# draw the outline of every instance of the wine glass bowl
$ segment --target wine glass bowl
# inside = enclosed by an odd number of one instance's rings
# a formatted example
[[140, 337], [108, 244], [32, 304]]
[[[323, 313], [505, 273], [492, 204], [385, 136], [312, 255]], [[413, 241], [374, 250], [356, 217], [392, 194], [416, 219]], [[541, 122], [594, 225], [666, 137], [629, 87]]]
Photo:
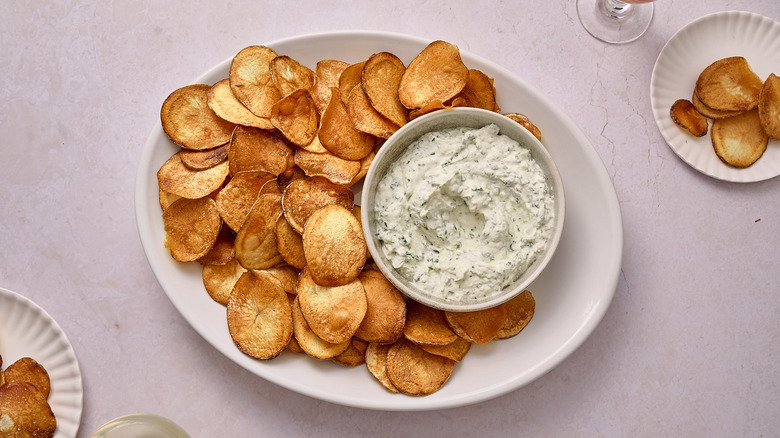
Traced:
[[577, 0], [577, 10], [579, 19], [584, 28], [594, 37], [607, 43], [620, 44], [627, 43], [635, 40], [645, 33], [651, 22], [654, 8], [651, 0]]

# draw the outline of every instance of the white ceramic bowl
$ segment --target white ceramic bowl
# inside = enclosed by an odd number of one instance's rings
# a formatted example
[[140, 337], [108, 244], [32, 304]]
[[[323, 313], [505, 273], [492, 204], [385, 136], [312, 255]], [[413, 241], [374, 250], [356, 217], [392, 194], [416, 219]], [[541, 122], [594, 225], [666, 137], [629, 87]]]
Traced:
[[[361, 217], [368, 248], [377, 266], [390, 281], [410, 298], [434, 308], [452, 311], [473, 311], [496, 306], [516, 296], [529, 286], [545, 268], [551, 259], [559, 243], [564, 224], [565, 210], [565, 201], [563, 185], [556, 166], [543, 144], [526, 129], [516, 122], [496, 112], [473, 108], [457, 108], [448, 110], [441, 110], [416, 118], [401, 128], [384, 143], [375, 157], [363, 183], [361, 198]], [[428, 132], [457, 127], [480, 128], [490, 124], [498, 125], [500, 133], [510, 137], [529, 150], [546, 175], [548, 183], [554, 196], [554, 220], [552, 233], [546, 247], [531, 266], [514, 282], [499, 293], [475, 300], [461, 301], [449, 300], [422, 290], [394, 269], [381, 248], [381, 243], [377, 237], [375, 216], [376, 212], [375, 197], [377, 186], [389, 167], [404, 151], [408, 146], [422, 135]]]

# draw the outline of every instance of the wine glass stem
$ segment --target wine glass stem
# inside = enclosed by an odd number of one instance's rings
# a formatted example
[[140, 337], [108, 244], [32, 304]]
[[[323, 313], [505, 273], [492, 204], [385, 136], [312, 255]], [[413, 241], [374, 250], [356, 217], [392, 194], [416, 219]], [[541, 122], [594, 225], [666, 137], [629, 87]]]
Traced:
[[629, 15], [632, 7], [632, 5], [618, 0], [605, 0], [602, 2], [604, 7], [604, 12], [608, 17], [620, 20], [624, 18]]

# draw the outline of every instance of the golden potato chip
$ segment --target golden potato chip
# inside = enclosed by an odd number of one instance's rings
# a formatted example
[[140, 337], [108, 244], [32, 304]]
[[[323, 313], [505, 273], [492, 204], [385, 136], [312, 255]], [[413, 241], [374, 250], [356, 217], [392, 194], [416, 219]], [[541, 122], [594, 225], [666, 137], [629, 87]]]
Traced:
[[380, 52], [371, 56], [366, 62], [362, 70], [361, 79], [362, 88], [373, 108], [397, 127], [403, 126], [408, 121], [408, 109], [401, 103], [398, 93], [398, 88], [406, 68], [403, 62], [394, 54], [387, 52]]
[[774, 74], [771, 74], [764, 83], [760, 92], [759, 96], [758, 113], [762, 126], [769, 137], [780, 140], [780, 78]]
[[443, 102], [438, 100], [433, 101], [424, 106], [424, 107], [412, 110], [409, 114], [409, 119], [412, 120], [423, 115], [436, 111], [449, 109], [457, 107], [467, 106], [467, 101], [463, 98], [457, 97], [451, 101], [447, 102]]
[[670, 115], [674, 123], [683, 130], [696, 137], [703, 137], [707, 132], [709, 127], [707, 119], [697, 111], [692, 102], [686, 99], [677, 99], [670, 109]]
[[734, 167], [741, 168], [749, 167], [762, 156], [768, 145], [768, 136], [763, 130], [757, 110], [751, 110], [739, 115], [713, 121], [711, 132], [711, 140], [717, 156], [725, 163]]
[[223, 145], [229, 141], [234, 124], [220, 118], [207, 106], [207, 98], [210, 86], [205, 84], [194, 84], [177, 89], [168, 96], [163, 103], [161, 110], [161, 121], [164, 132], [170, 140], [184, 148], [197, 150], [208, 149]]
[[369, 154], [376, 144], [374, 136], [358, 130], [351, 121], [345, 103], [341, 100], [337, 89], [332, 88], [330, 102], [323, 114], [320, 123], [320, 128], [318, 134], [320, 142], [328, 151], [341, 158], [349, 160], [360, 160]]
[[273, 105], [271, 115], [271, 122], [289, 141], [298, 146], [305, 146], [310, 144], [317, 135], [319, 120], [318, 113], [309, 92], [303, 89], [299, 89], [287, 95]]
[[535, 301], [530, 291], [525, 290], [515, 297], [504, 303], [502, 305], [506, 311], [506, 319], [502, 327], [499, 331], [497, 337], [500, 339], [505, 339], [516, 335], [525, 328], [532, 318], [535, 310]]
[[202, 170], [193, 170], [184, 165], [181, 159], [181, 152], [177, 152], [166, 161], [157, 172], [157, 177], [159, 188], [165, 193], [177, 195], [184, 198], [195, 199], [207, 196], [214, 191], [220, 188], [228, 175], [228, 163], [225, 161], [210, 168]]
[[388, 349], [386, 366], [388, 379], [399, 391], [409, 395], [419, 396], [432, 394], [441, 388], [451, 375], [454, 368], [455, 361], [445, 357], [432, 354], [425, 351], [411, 341], [403, 339]]
[[398, 91], [400, 101], [407, 109], [415, 109], [424, 107], [434, 101], [446, 101], [457, 95], [466, 85], [469, 75], [469, 70], [463, 63], [457, 46], [444, 41], [434, 41], [425, 48], [410, 62], [401, 79]]
[[45, 368], [33, 358], [27, 357], [22, 357], [14, 362], [5, 369], [4, 374], [5, 383], [17, 383], [26, 382], [35, 386], [43, 395], [47, 399], [51, 388], [49, 375]]
[[259, 271], [267, 273], [278, 280], [287, 294], [290, 295], [297, 295], [297, 283], [299, 274], [298, 270], [291, 266], [285, 265], [281, 265], [261, 270]]
[[359, 221], [352, 215], [351, 210], [339, 205], [328, 205], [313, 212], [306, 222], [302, 236], [304, 252], [308, 270], [316, 283], [323, 286], [338, 286], [346, 284], [356, 279], [366, 261], [366, 241]]
[[260, 269], [269, 268], [283, 261], [277, 247], [275, 228], [278, 219], [282, 213], [281, 202], [281, 195], [275, 194], [263, 194], [258, 197], [237, 234], [235, 239], [236, 257], [240, 264], [247, 269]]
[[367, 302], [365, 292], [360, 281], [356, 279], [344, 285], [332, 287], [318, 285], [311, 276], [307, 267], [300, 274], [298, 285], [298, 298], [302, 313], [311, 330], [326, 342], [337, 343], [347, 341], [354, 335], [365, 315], [367, 307]]
[[183, 198], [175, 202], [164, 211], [162, 216], [165, 233], [164, 246], [169, 249], [172, 257], [176, 260], [182, 262], [194, 261], [206, 255], [214, 244], [220, 232], [222, 222], [213, 199], [207, 197], [196, 199]]
[[259, 170], [237, 172], [223, 189], [217, 194], [216, 198], [217, 208], [224, 222], [233, 230], [237, 232], [241, 227], [265, 184], [275, 179], [273, 175], [265, 171]]
[[336, 363], [344, 366], [351, 367], [361, 365], [365, 363], [365, 354], [368, 344], [366, 341], [353, 337], [350, 342], [350, 346], [342, 353], [332, 358], [331, 360]]
[[294, 159], [295, 164], [303, 170], [306, 175], [311, 177], [318, 176], [323, 177], [336, 184], [349, 185], [361, 170], [361, 161], [345, 160], [335, 156], [326, 150], [324, 153], [316, 153], [310, 152], [305, 149], [300, 148], [295, 151]]
[[284, 215], [279, 217], [275, 230], [277, 242], [278, 251], [286, 263], [300, 270], [306, 266], [306, 262], [303, 247], [302, 235], [296, 231], [288, 222]]
[[354, 336], [370, 342], [381, 343], [392, 343], [400, 339], [403, 334], [406, 316], [406, 305], [403, 295], [381, 272], [373, 271], [362, 271], [358, 277], [364, 288], [367, 300], [367, 310], [362, 322]]
[[228, 156], [229, 147], [229, 143], [212, 149], [196, 150], [182, 149], [180, 153], [180, 159], [185, 166], [193, 170], [204, 170], [212, 167], [226, 160]]
[[317, 62], [315, 69], [315, 80], [311, 92], [312, 98], [320, 116], [330, 102], [331, 93], [330, 88], [333, 87], [338, 88], [339, 80], [342, 73], [350, 64], [342, 61], [330, 59], [325, 59]]
[[305, 178], [306, 176], [302, 169], [293, 163], [293, 166], [283, 172], [278, 176], [277, 181], [279, 187], [283, 192], [289, 184], [296, 180]]
[[406, 321], [403, 333], [404, 337], [418, 344], [441, 345], [446, 345], [456, 340], [458, 336], [451, 328], [445, 316], [444, 311], [432, 308], [423, 304], [413, 301], [408, 301], [407, 306]]
[[388, 138], [400, 127], [378, 112], [372, 105], [364, 91], [360, 85], [356, 85], [349, 95], [346, 104], [346, 108], [350, 119], [357, 130], [375, 136], [383, 138]]
[[493, 84], [493, 80], [480, 70], [474, 69], [470, 69], [466, 85], [464, 89], [468, 89], [472, 91], [477, 100], [476, 107], [492, 111], [496, 111], [497, 107], [495, 95], [496, 95], [495, 89]]
[[360, 85], [362, 80], [362, 71], [367, 61], [363, 61], [349, 66], [343, 70], [339, 78], [338, 85], [338, 93], [342, 102], [346, 105], [349, 95], [356, 85]]
[[0, 387], [0, 437], [14, 438], [19, 437], [53, 437], [57, 427], [57, 421], [46, 398], [35, 386], [26, 382], [8, 383]]
[[231, 140], [228, 158], [230, 175], [234, 175], [239, 172], [253, 170], [263, 170], [277, 176], [294, 165], [293, 151], [282, 138], [273, 132], [250, 127], [237, 126]]
[[392, 345], [392, 344], [369, 343], [365, 353], [365, 362], [370, 373], [388, 390], [394, 393], [398, 393], [398, 391], [387, 376], [387, 353]]
[[734, 116], [739, 114], [744, 111], [723, 111], [717, 110], [710, 108], [703, 104], [694, 91], [691, 102], [695, 109], [702, 115], [708, 118], [712, 119], [716, 119]]
[[164, 192], [161, 188], [159, 191], [159, 201], [161, 208], [163, 211], [174, 202], [182, 197], [171, 193]]
[[296, 296], [293, 302], [292, 306], [294, 330], [294, 335], [297, 342], [302, 351], [311, 356], [317, 359], [330, 359], [346, 351], [351, 345], [351, 338], [339, 343], [331, 343], [324, 340], [312, 331], [302, 314], [298, 296]]
[[256, 116], [264, 118], [270, 118], [272, 105], [282, 97], [282, 96], [274, 84], [269, 66], [271, 61], [278, 55], [271, 49], [264, 46], [250, 46], [241, 50], [232, 60], [229, 72], [229, 81], [231, 90], [237, 99]]
[[309, 144], [304, 145], [299, 147], [305, 150], [312, 153], [329, 153], [327, 149], [323, 146], [319, 139], [319, 126], [318, 128], [317, 133]]
[[462, 338], [458, 337], [455, 341], [445, 345], [438, 345], [418, 344], [419, 347], [429, 353], [448, 358], [457, 362], [462, 361], [463, 359], [470, 350], [472, 344], [473, 343]]
[[354, 176], [352, 180], [347, 186], [353, 186], [359, 182], [367, 173], [376, 155], [376, 152], [380, 146], [376, 146], [374, 151], [370, 152], [367, 156], [359, 160], [360, 166], [358, 173]]
[[235, 284], [242, 274], [248, 271], [242, 267], [235, 258], [223, 265], [204, 265], [202, 271], [202, 277], [205, 289], [211, 298], [216, 302], [223, 305], [227, 305], [228, 299]]
[[259, 117], [248, 109], [235, 95], [230, 86], [230, 79], [223, 79], [212, 86], [207, 97], [207, 103], [209, 107], [219, 117], [229, 122], [239, 125], [255, 127], [262, 129], [273, 129], [273, 126], [268, 117]]
[[757, 108], [759, 95], [763, 82], [753, 71], [745, 58], [740, 56], [719, 59], [703, 70], [696, 81], [695, 92], [703, 104], [712, 109], [726, 111], [742, 111]]
[[221, 228], [216, 240], [207, 254], [197, 260], [197, 262], [203, 265], [224, 265], [235, 258], [235, 249], [234, 245], [235, 235], [229, 227], [221, 227]]
[[286, 55], [278, 56], [272, 59], [269, 64], [272, 80], [282, 96], [286, 96], [298, 90], [304, 90], [308, 92], [313, 86], [315, 74], [312, 70]]
[[499, 305], [494, 307], [482, 310], [467, 312], [460, 312], [446, 311], [445, 314], [447, 321], [455, 333], [466, 340], [480, 344], [484, 344], [497, 337], [506, 320], [506, 311], [502, 305]]
[[517, 113], [506, 113], [505, 116], [513, 120], [521, 125], [527, 129], [540, 141], [542, 140], [542, 134], [539, 128], [530, 121], [527, 116]]
[[322, 177], [304, 177], [289, 183], [285, 188], [283, 194], [283, 208], [285, 217], [292, 227], [302, 235], [304, 230], [304, 225], [313, 212], [327, 205], [338, 204], [350, 210], [354, 204], [354, 194], [350, 188], [343, 185], [333, 183]]
[[226, 310], [228, 327], [231, 336], [236, 346], [244, 353], [258, 359], [271, 359], [281, 353], [288, 345], [293, 333], [293, 324], [291, 307], [286, 294], [277, 280], [265, 273], [249, 271], [241, 275], [229, 297]]

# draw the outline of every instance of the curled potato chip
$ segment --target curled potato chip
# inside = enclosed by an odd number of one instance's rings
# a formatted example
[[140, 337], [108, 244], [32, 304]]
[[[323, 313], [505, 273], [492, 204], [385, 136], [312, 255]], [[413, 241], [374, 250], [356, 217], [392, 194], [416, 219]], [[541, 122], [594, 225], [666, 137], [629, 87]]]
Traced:
[[312, 70], [288, 56], [284, 55], [273, 58], [269, 63], [269, 67], [273, 82], [282, 96], [286, 96], [298, 90], [309, 90], [313, 87], [315, 75]]
[[302, 314], [312, 331], [325, 341], [331, 343], [341, 343], [350, 340], [355, 333], [363, 319], [367, 308], [366, 296], [362, 284], [356, 279], [346, 284], [333, 287], [321, 286], [314, 281], [307, 266], [301, 273], [299, 278], [297, 295], [300, 305]]
[[194, 84], [177, 89], [168, 96], [163, 103], [160, 114], [162, 126], [165, 133], [173, 142], [185, 148], [195, 150], [210, 149], [224, 144], [229, 141], [234, 124], [220, 118], [208, 107], [207, 102], [208, 93], [211, 87], [205, 84]]
[[212, 149], [196, 150], [182, 149], [180, 153], [180, 159], [185, 166], [193, 170], [204, 170], [212, 167], [226, 160], [228, 155], [229, 147], [229, 143]]
[[32, 384], [25, 382], [7, 383], [0, 387], [0, 436], [7, 437], [53, 437], [57, 428], [57, 421], [45, 396]]
[[407, 305], [406, 321], [403, 333], [404, 337], [418, 344], [441, 345], [446, 345], [456, 340], [458, 336], [452, 329], [447, 321], [444, 311], [432, 308], [417, 302], [409, 301]]
[[14, 362], [5, 369], [4, 374], [5, 383], [17, 383], [26, 382], [31, 384], [37, 388], [42, 394], [47, 399], [50, 392], [51, 386], [49, 375], [45, 368], [33, 358], [27, 357], [22, 357]]
[[271, 267], [283, 261], [277, 246], [275, 228], [278, 219], [282, 213], [281, 204], [281, 195], [275, 194], [263, 194], [258, 197], [237, 234], [235, 239], [236, 257], [240, 264], [247, 269], [262, 269]]
[[233, 230], [238, 232], [265, 184], [275, 179], [273, 175], [267, 172], [260, 170], [248, 171], [236, 172], [228, 183], [216, 196], [217, 208], [224, 222]]
[[330, 359], [346, 351], [351, 346], [351, 338], [339, 343], [331, 343], [324, 340], [312, 331], [301, 312], [299, 297], [295, 296], [292, 306], [294, 330], [295, 339], [302, 351], [311, 356], [318, 359]]
[[233, 288], [240, 277], [246, 271], [234, 257], [232, 260], [223, 265], [204, 265], [202, 271], [202, 277], [205, 289], [211, 298], [216, 302], [223, 305], [227, 305], [228, 299]]
[[448, 358], [457, 362], [463, 361], [462, 360], [470, 350], [472, 344], [473, 343], [462, 338], [458, 337], [455, 341], [445, 345], [438, 345], [418, 344], [419, 347], [429, 353]]
[[230, 175], [234, 175], [239, 172], [253, 170], [262, 170], [277, 176], [292, 166], [294, 158], [292, 149], [288, 147], [284, 140], [273, 132], [250, 127], [237, 126], [232, 136], [228, 158]]
[[317, 284], [325, 286], [338, 286], [346, 284], [356, 279], [366, 261], [366, 242], [360, 223], [352, 214], [350, 210], [340, 205], [333, 204], [323, 207], [313, 212], [306, 222], [302, 236], [304, 252], [308, 269], [312, 278]]
[[468, 80], [469, 70], [463, 63], [457, 46], [444, 41], [434, 41], [427, 46], [410, 62], [401, 79], [398, 91], [400, 101], [407, 109], [414, 109], [421, 108], [435, 101], [443, 102], [456, 96], [465, 86]]
[[502, 327], [499, 331], [497, 337], [500, 339], [505, 339], [516, 335], [525, 328], [532, 318], [535, 310], [535, 301], [530, 291], [525, 290], [515, 297], [504, 303], [502, 305], [506, 311], [506, 319]]
[[457, 97], [450, 102], [444, 102], [437, 100], [430, 102], [421, 108], [415, 109], [409, 112], [409, 119], [411, 120], [426, 114], [436, 111], [449, 109], [457, 107], [467, 106], [467, 101], [461, 97]]
[[207, 254], [214, 244], [220, 232], [222, 222], [213, 199], [207, 197], [196, 199], [183, 198], [170, 205], [163, 213], [163, 222], [165, 233], [165, 239], [164, 244], [169, 250], [174, 259], [181, 262], [195, 261]]
[[529, 120], [527, 116], [517, 113], [506, 113], [505, 116], [513, 120], [521, 125], [527, 129], [540, 141], [542, 140], [542, 135], [540, 129]]
[[234, 242], [235, 236], [232, 230], [228, 227], [221, 227], [220, 231], [214, 244], [207, 254], [196, 260], [202, 265], [224, 265], [235, 258], [235, 251]]
[[382, 274], [376, 271], [362, 271], [358, 277], [364, 288], [367, 300], [367, 310], [362, 322], [354, 336], [375, 343], [393, 343], [402, 337], [406, 316], [406, 304], [402, 293]]
[[193, 170], [184, 165], [181, 159], [181, 152], [177, 152], [166, 161], [157, 172], [157, 176], [159, 189], [166, 193], [176, 195], [184, 198], [195, 199], [207, 196], [211, 193], [220, 188], [228, 175], [228, 163], [225, 161], [212, 167], [202, 170]]
[[406, 68], [402, 61], [394, 54], [387, 52], [380, 52], [373, 55], [366, 61], [361, 74], [361, 85], [371, 105], [378, 112], [398, 127], [402, 126], [408, 121], [408, 109], [401, 103], [398, 93], [400, 82]]
[[332, 358], [332, 361], [343, 366], [352, 367], [364, 364], [365, 362], [365, 354], [368, 344], [366, 341], [353, 337], [348, 348], [342, 353]]
[[271, 122], [289, 141], [298, 146], [305, 146], [310, 144], [317, 135], [319, 119], [317, 111], [309, 92], [303, 89], [298, 89], [287, 95], [273, 105], [271, 115]]
[[497, 337], [506, 320], [506, 310], [500, 305], [487, 309], [469, 312], [458, 312], [446, 311], [445, 314], [447, 321], [455, 333], [466, 340], [480, 344], [484, 344]]
[[289, 183], [284, 189], [282, 203], [285, 217], [292, 227], [302, 235], [304, 231], [304, 226], [310, 215], [322, 207], [333, 204], [338, 204], [350, 210], [354, 205], [354, 194], [350, 188], [343, 185], [333, 183], [322, 177], [304, 177]]
[[302, 237], [289, 223], [283, 214], [278, 220], [275, 230], [276, 234], [277, 244], [279, 252], [286, 263], [298, 269], [302, 269], [306, 266], [306, 262], [304, 253]]
[[281, 353], [288, 345], [293, 333], [293, 324], [291, 307], [286, 294], [282, 288], [280, 283], [267, 273], [247, 271], [238, 279], [228, 300], [226, 313], [229, 332], [236, 346], [244, 353], [258, 359], [271, 359]]
[[377, 137], [388, 138], [400, 127], [378, 112], [372, 105], [363, 89], [360, 85], [356, 85], [349, 95], [346, 104], [347, 113], [355, 128], [360, 131]]
[[360, 85], [362, 80], [362, 71], [367, 61], [363, 61], [358, 63], [350, 65], [343, 70], [339, 78], [338, 85], [338, 93], [342, 102], [346, 105], [349, 95], [356, 85]]
[[760, 90], [763, 82], [753, 71], [745, 58], [740, 56], [735, 56], [721, 59], [712, 63], [701, 72], [696, 82], [695, 89], [696, 94], [703, 104], [712, 109], [724, 111], [743, 111], [757, 108]]
[[213, 85], [209, 91], [207, 98], [207, 103], [209, 107], [220, 118], [237, 125], [251, 126], [263, 129], [274, 129], [268, 117], [260, 117], [251, 112], [235, 95], [231, 88], [229, 79], [223, 79]]
[[471, 90], [477, 101], [468, 106], [473, 106], [492, 111], [496, 111], [498, 108], [495, 96], [496, 94], [492, 79], [480, 70], [474, 69], [470, 69], [467, 81], [464, 89]]
[[751, 110], [736, 116], [715, 120], [712, 125], [711, 132], [711, 140], [717, 156], [725, 163], [734, 167], [741, 168], [749, 167], [762, 156], [768, 145], [768, 136], [763, 130], [757, 110]]
[[694, 91], [691, 102], [695, 109], [702, 115], [708, 118], [712, 119], [716, 119], [734, 116], [739, 114], [744, 111], [723, 111], [717, 110], [710, 108], [703, 104]]
[[670, 110], [670, 115], [675, 124], [682, 129], [695, 137], [702, 137], [707, 133], [709, 125], [707, 119], [697, 111], [692, 102], [686, 99], [679, 99], [675, 101]]
[[311, 177], [318, 176], [323, 177], [336, 184], [349, 185], [362, 169], [361, 161], [345, 160], [335, 156], [326, 150], [322, 153], [316, 153], [310, 152], [305, 149], [300, 148], [295, 151], [294, 158], [295, 164], [303, 170], [306, 175]]
[[315, 80], [311, 92], [312, 97], [319, 114], [322, 114], [330, 101], [331, 94], [330, 87], [338, 88], [339, 80], [342, 73], [350, 64], [339, 60], [325, 59], [317, 62], [315, 69]]
[[769, 137], [780, 140], [780, 78], [774, 74], [771, 74], [764, 83], [760, 92], [759, 97], [758, 112], [762, 127]]
[[161, 189], [159, 189], [159, 201], [161, 208], [163, 211], [174, 202], [179, 199], [181, 199], [181, 196], [165, 192]]
[[378, 150], [379, 146], [377, 146], [374, 151], [373, 151], [359, 161], [360, 163], [360, 168], [357, 174], [353, 177], [352, 181], [347, 185], [353, 186], [359, 182], [367, 173], [376, 155], [376, 151]]
[[388, 390], [394, 393], [399, 393], [398, 389], [391, 382], [387, 375], [387, 353], [393, 344], [389, 344], [369, 343], [365, 353], [365, 362], [369, 371], [380, 383], [384, 387]]
[[358, 130], [351, 121], [345, 104], [341, 99], [337, 89], [331, 88], [331, 99], [321, 118], [318, 135], [321, 143], [328, 151], [341, 158], [348, 160], [360, 160], [369, 154], [375, 146], [375, 138], [371, 135]]
[[231, 90], [237, 99], [256, 116], [264, 118], [270, 118], [272, 105], [282, 97], [279, 91], [274, 84], [269, 67], [271, 60], [278, 56], [272, 49], [264, 46], [249, 46], [238, 52], [232, 60], [229, 72], [229, 81]]
[[400, 391], [409, 395], [419, 396], [432, 394], [441, 388], [451, 375], [454, 368], [455, 361], [445, 357], [432, 354], [427, 352], [411, 341], [404, 339], [393, 345], [388, 351], [386, 367], [389, 380]]

